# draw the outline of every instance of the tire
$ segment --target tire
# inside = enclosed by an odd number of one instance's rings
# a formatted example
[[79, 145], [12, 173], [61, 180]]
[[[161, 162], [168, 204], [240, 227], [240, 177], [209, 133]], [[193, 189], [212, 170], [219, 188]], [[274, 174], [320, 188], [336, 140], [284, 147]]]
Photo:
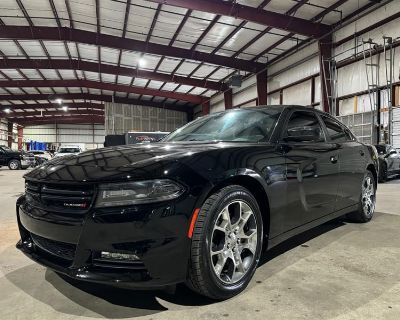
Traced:
[[19, 160], [13, 159], [9, 161], [8, 166], [10, 170], [17, 170], [21, 169], [21, 162]]
[[375, 179], [371, 171], [367, 171], [364, 176], [361, 187], [360, 203], [359, 204], [358, 210], [348, 215], [349, 219], [355, 222], [365, 223], [370, 221], [373, 217], [375, 209], [376, 197], [376, 188]]
[[211, 195], [202, 205], [195, 224], [191, 246], [191, 254], [187, 284], [189, 288], [200, 294], [216, 300], [222, 300], [230, 298], [238, 294], [246, 288], [254, 274], [261, 256], [263, 236], [263, 226], [261, 213], [256, 200], [248, 190], [238, 185], [232, 185], [224, 188]]
[[380, 171], [379, 180], [379, 182], [383, 183], [387, 181], [388, 180], [388, 176], [387, 165], [386, 163], [383, 163], [379, 171]]

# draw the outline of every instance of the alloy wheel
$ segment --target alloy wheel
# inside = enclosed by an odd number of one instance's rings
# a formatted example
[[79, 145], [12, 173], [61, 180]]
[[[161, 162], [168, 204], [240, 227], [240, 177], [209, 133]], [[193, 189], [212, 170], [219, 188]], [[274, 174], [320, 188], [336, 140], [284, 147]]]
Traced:
[[364, 213], [369, 217], [373, 215], [375, 208], [375, 188], [374, 183], [371, 177], [370, 176], [366, 176], [363, 182], [362, 189], [362, 205]]
[[247, 273], [253, 263], [257, 248], [258, 234], [256, 217], [253, 211], [248, 204], [243, 201], [234, 201], [229, 204], [219, 213], [214, 226], [211, 239], [210, 250], [211, 261], [214, 272], [221, 282], [228, 284], [234, 284], [241, 280]]
[[14, 170], [18, 169], [18, 163], [15, 161], [11, 161], [10, 164], [10, 169]]

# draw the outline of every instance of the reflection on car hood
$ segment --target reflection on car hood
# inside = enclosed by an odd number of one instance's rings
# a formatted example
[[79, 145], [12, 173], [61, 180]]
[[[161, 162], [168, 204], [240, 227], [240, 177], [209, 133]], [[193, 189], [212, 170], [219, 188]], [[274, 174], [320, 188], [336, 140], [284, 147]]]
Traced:
[[39, 180], [45, 180], [48, 182], [59, 182], [63, 181], [78, 182], [103, 181], [112, 181], [124, 179], [141, 178], [149, 179], [160, 176], [160, 172], [163, 172], [165, 165], [185, 157], [190, 157], [194, 154], [212, 149], [218, 149], [223, 148], [233, 144], [221, 143], [159, 143], [98, 149], [84, 152], [77, 155], [67, 155], [63, 157], [55, 158], [39, 168], [36, 169], [25, 175], [26, 179]]

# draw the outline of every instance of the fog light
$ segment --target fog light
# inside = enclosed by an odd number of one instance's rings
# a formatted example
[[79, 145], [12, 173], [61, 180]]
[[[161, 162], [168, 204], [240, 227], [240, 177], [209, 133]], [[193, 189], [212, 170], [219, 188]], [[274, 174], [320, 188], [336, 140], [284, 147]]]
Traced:
[[126, 260], [133, 261], [140, 260], [140, 258], [135, 254], [129, 254], [110, 252], [106, 252], [102, 251], [101, 254], [101, 258], [105, 259], [114, 260]]

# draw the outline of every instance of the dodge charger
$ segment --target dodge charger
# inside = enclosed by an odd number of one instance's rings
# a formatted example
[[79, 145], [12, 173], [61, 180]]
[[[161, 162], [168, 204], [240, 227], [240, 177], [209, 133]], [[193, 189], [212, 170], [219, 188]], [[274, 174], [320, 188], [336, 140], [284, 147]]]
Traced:
[[246, 288], [255, 272], [263, 250], [267, 250], [295, 235], [343, 215], [356, 222], [368, 222], [373, 217], [376, 197], [378, 159], [375, 147], [358, 142], [350, 130], [330, 115], [310, 108], [294, 106], [269, 106], [228, 110], [198, 118], [167, 136], [161, 142], [99, 149], [52, 160], [25, 175], [25, 193], [17, 200], [17, 219], [21, 238], [16, 247], [38, 263], [74, 279], [130, 287], [136, 289], [162, 287], [184, 282], [196, 292], [214, 299], [228, 299]]

